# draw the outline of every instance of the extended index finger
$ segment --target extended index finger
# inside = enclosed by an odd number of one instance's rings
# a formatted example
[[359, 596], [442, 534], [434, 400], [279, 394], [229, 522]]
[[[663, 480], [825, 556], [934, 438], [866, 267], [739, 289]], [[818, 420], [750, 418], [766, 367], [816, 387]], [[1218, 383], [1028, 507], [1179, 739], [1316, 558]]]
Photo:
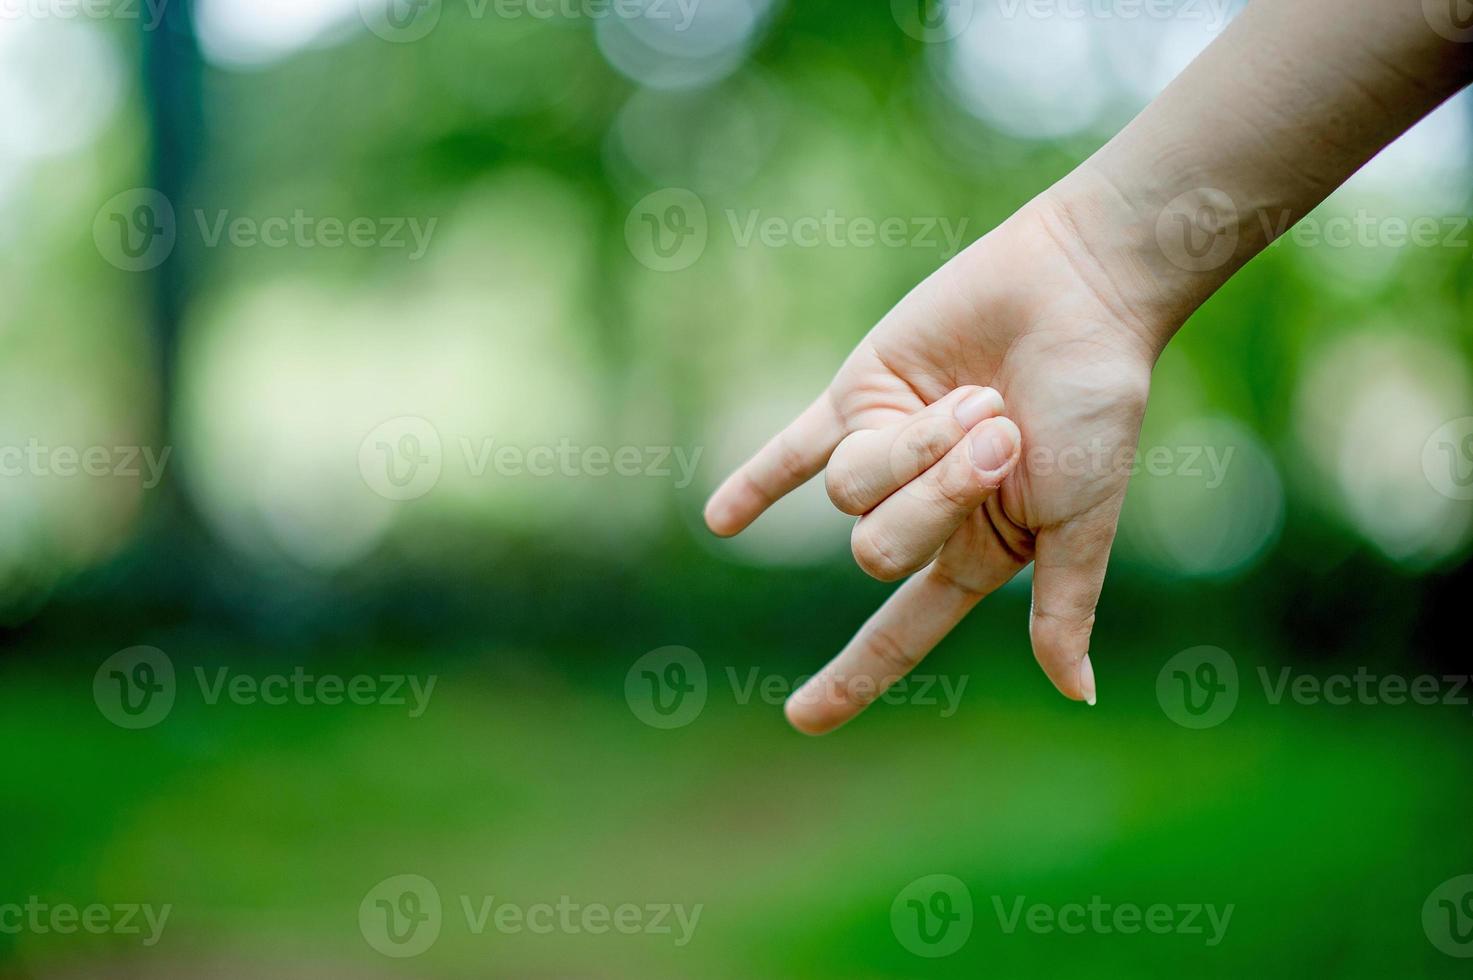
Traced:
[[961, 588], [932, 568], [912, 576], [884, 603], [841, 652], [789, 698], [784, 709], [791, 725], [808, 735], [824, 734], [842, 725], [878, 699], [890, 686], [910, 672], [966, 615], [984, 596]]
[[845, 434], [843, 423], [826, 390], [789, 425], [775, 436], [751, 459], [725, 480], [709, 500], [705, 510], [706, 523], [714, 533], [726, 537], [739, 533], [775, 502], [810, 479], [822, 469]]
[[937, 561], [909, 578], [866, 622], [844, 649], [788, 699], [785, 710], [789, 722], [802, 733], [813, 735], [824, 734], [844, 724], [881, 696], [893, 684], [911, 671], [980, 601], [1015, 575], [1022, 565], [994, 532], [977, 535], [958, 533], [946, 545]]

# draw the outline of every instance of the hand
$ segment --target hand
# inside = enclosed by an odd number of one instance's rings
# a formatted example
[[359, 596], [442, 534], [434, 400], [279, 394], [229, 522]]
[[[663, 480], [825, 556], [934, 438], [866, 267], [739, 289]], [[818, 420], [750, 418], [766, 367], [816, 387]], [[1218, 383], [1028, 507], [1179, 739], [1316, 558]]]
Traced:
[[[1069, 210], [1045, 194], [963, 252], [908, 294], [862, 341], [817, 400], [718, 489], [705, 509], [708, 526], [722, 537], [739, 533], [773, 503], [829, 465], [828, 488], [837, 507], [858, 516], [852, 542], [858, 564], [875, 577], [890, 581], [923, 568], [896, 591], [832, 662], [789, 700], [786, 713], [795, 728], [816, 735], [846, 722], [920, 661], [981, 599], [1035, 562], [1030, 632], [1036, 659], [1062, 694], [1094, 703], [1095, 679], [1087, 649], [1144, 410], [1152, 365], [1171, 328], [1136, 310], [1118, 278], [1101, 266], [1078, 235]], [[1000, 400], [981, 415], [957, 419], [956, 411], [977, 389], [986, 385], [1001, 395], [1027, 449], [1016, 468], [1017, 447], [1001, 462], [960, 441], [964, 429], [1005, 440], [1010, 436]], [[955, 460], [976, 458], [974, 483], [957, 480]]]

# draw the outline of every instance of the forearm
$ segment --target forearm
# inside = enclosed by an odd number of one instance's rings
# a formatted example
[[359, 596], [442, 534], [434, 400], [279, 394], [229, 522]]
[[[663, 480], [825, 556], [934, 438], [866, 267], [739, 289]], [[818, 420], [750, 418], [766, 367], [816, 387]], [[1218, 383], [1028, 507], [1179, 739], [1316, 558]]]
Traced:
[[1446, 25], [1434, 30], [1418, 0], [1254, 0], [1226, 31], [1129, 125], [1052, 192], [1123, 303], [1165, 343], [1184, 319], [1246, 262], [1296, 222], [1389, 142], [1473, 78], [1473, 44], [1448, 39], [1459, 32]]

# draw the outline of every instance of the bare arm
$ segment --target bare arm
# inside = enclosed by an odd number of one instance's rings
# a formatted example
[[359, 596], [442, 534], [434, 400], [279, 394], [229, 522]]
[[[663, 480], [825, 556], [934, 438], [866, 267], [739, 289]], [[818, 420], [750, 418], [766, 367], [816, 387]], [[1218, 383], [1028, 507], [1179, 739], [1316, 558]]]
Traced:
[[[738, 534], [768, 506], [828, 465], [830, 494], [839, 508], [857, 516], [852, 549], [862, 568], [885, 581], [911, 576], [809, 685], [789, 701], [788, 718], [803, 731], [819, 733], [843, 724], [925, 656], [976, 604], [1026, 566], [1035, 565], [1030, 633], [1035, 657], [1061, 693], [1094, 704], [1097, 684], [1089, 644], [1156, 358], [1187, 317], [1275, 235], [1287, 229], [1379, 150], [1473, 78], [1473, 25], [1453, 21], [1457, 0], [1256, 0], [1165, 92], [1092, 158], [920, 284], [868, 333], [812, 406], [720, 487], [707, 507], [707, 522], [716, 534]], [[937, 475], [892, 465], [886, 480], [873, 479], [873, 459], [887, 459], [910, 439], [906, 424], [959, 388], [994, 388], [1019, 433], [1023, 457], [998, 470], [994, 452], [955, 452], [968, 466]], [[956, 440], [975, 423], [969, 416], [948, 422]], [[1059, 464], [1084, 458], [1110, 461], [1078, 469]], [[861, 492], [880, 485], [889, 497]]]
[[1457, 0], [1253, 0], [1224, 33], [1115, 138], [1052, 190], [1079, 228], [1081, 236], [1126, 303], [1162, 334], [1152, 340], [1162, 346], [1191, 312], [1273, 239], [1294, 224], [1393, 139], [1473, 79], [1473, 19], [1461, 29], [1453, 18]]

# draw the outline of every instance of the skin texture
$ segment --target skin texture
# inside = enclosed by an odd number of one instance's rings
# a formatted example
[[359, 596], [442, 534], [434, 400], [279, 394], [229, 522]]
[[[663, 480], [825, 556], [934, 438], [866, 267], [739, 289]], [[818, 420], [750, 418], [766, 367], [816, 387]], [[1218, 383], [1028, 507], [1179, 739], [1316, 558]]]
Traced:
[[[963, 385], [990, 385], [1003, 393], [1022, 440], [1038, 463], [1015, 464], [996, 492], [956, 518], [937, 559], [897, 591], [830, 665], [792, 698], [787, 713], [797, 728], [816, 733], [840, 725], [911, 668], [981, 599], [1035, 560], [1032, 636], [1039, 662], [1063, 693], [1080, 700], [1093, 697], [1093, 679], [1085, 665], [1093, 614], [1128, 477], [1128, 465], [1066, 477], [1047, 464], [1049, 450], [1101, 443], [1112, 451], [1130, 449], [1138, 439], [1154, 354], [1137, 325], [1126, 322], [1080, 273], [1059, 240], [1068, 232], [1066, 222], [1040, 201], [977, 242], [913, 291], [859, 344], [827, 390], [796, 424], [718, 490], [707, 510], [708, 525], [720, 535], [737, 533], [778, 497], [812, 476], [846, 435], [896, 426]], [[882, 516], [883, 504], [856, 524], [856, 557], [867, 572], [888, 580], [912, 568], [885, 565], [858, 530]], [[904, 542], [911, 528], [897, 524], [883, 535]]]
[[[1384, 145], [1473, 78], [1473, 41], [1455, 40], [1408, 0], [1256, 0], [1157, 100], [1092, 158], [916, 287], [858, 345], [818, 400], [720, 487], [707, 505], [707, 524], [718, 535], [737, 534], [774, 502], [829, 465], [828, 488], [839, 509], [857, 516], [853, 552], [862, 569], [886, 581], [914, 573], [826, 667], [788, 701], [787, 718], [801, 731], [818, 735], [846, 722], [913, 667], [983, 598], [1033, 561], [1032, 647], [1038, 662], [1063, 695], [1094, 703], [1096, 682], [1088, 647], [1156, 359], [1188, 316], [1270, 240], [1264, 228], [1289, 228]], [[986, 386], [1002, 396], [983, 417], [955, 418], [960, 406]], [[974, 448], [983, 435], [1011, 452], [1003, 462]]]

